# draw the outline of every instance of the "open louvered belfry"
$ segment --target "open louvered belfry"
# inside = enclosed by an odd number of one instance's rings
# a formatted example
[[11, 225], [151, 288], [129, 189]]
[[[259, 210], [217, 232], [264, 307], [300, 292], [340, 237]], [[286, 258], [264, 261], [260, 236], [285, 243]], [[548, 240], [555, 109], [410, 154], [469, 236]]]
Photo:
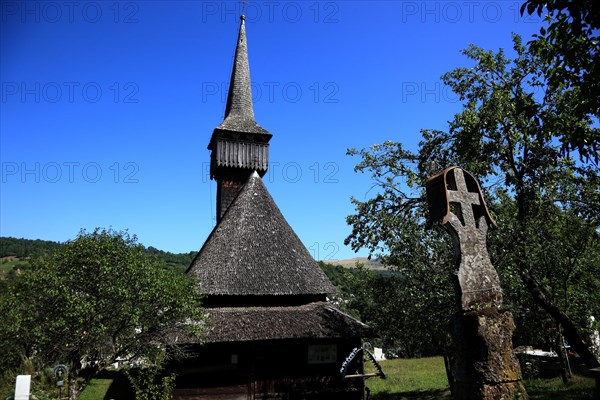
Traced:
[[226, 105], [224, 121], [213, 131], [208, 148], [211, 152], [211, 165], [210, 169], [211, 179], [217, 180], [217, 222], [219, 222], [226, 210], [250, 175], [255, 171], [262, 177], [268, 171], [269, 141], [272, 135], [255, 121], [253, 108], [247, 44], [245, 26], [245, 19], [242, 15]]

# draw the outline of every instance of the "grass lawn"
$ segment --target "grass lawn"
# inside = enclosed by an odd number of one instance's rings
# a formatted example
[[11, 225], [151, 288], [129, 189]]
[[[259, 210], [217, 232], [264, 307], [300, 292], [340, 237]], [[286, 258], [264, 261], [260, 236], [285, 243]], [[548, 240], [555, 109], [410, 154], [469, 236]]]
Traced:
[[[387, 360], [380, 363], [388, 379], [371, 378], [366, 381], [366, 385], [371, 390], [370, 400], [389, 400], [420, 399], [424, 400], [451, 399], [442, 357], [432, 357], [430, 358]], [[565, 386], [559, 377], [550, 379], [532, 379], [524, 381], [530, 400], [581, 400], [594, 399], [595, 380], [589, 377], [575, 376]]]
[[425, 400], [444, 399], [451, 399], [450, 392], [447, 381], [443, 358], [439, 357], [430, 357], [432, 358], [408, 359], [388, 360], [381, 362], [382, 369], [386, 375], [386, 379], [374, 378], [370, 378], [366, 381], [366, 385], [371, 391], [370, 399], [375, 400], [382, 400], [421, 399]]
[[[370, 391], [370, 400], [413, 400], [417, 399], [426, 400], [451, 399], [442, 357], [432, 357], [430, 358], [387, 360], [380, 363], [388, 379], [370, 378], [365, 382]], [[567, 385], [563, 385], [561, 378], [543, 379], [532, 379], [524, 382], [531, 400], [583, 400], [594, 399], [595, 380], [589, 377], [574, 376]], [[114, 398], [132, 398], [130, 394], [122, 397], [123, 393], [127, 393], [127, 384], [122, 375], [115, 371], [108, 371], [103, 373], [88, 386], [82, 394], [80, 400], [100, 400]]]
[[559, 377], [550, 379], [533, 379], [525, 381], [527, 390], [530, 400], [543, 400], [547, 399], [558, 400], [573, 400], [598, 399], [594, 395], [595, 382], [593, 378], [577, 376], [573, 377], [566, 386]]
[[124, 374], [118, 371], [111, 370], [101, 372], [98, 377], [92, 380], [82, 393], [79, 400], [94, 400], [115, 399], [120, 400], [129, 399], [133, 399], [134, 397], [130, 390], [128, 381]]
[[100, 378], [96, 379], [93, 379], [80, 396], [80, 400], [101, 400], [105, 398], [105, 396], [113, 382], [113, 379], [107, 378]]

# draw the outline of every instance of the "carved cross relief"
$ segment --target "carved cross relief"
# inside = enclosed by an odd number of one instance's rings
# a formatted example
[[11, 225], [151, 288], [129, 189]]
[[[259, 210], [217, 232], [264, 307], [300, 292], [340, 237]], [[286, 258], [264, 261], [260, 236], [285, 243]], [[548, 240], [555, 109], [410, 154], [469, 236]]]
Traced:
[[[453, 169], [456, 190], [452, 190], [448, 186], [448, 200], [450, 204], [457, 204], [460, 208], [460, 216], [451, 211], [450, 216], [450, 222], [454, 229], [457, 231], [465, 229], [476, 229], [478, 224], [476, 223], [473, 211], [473, 205], [477, 206], [481, 205], [479, 197], [479, 193], [469, 191], [466, 184], [463, 171], [460, 169]], [[483, 225], [487, 228], [487, 224]]]
[[427, 195], [431, 214], [434, 220], [440, 219], [445, 229], [449, 231], [454, 241], [457, 264], [456, 278], [457, 300], [462, 310], [468, 310], [478, 306], [487, 305], [500, 307], [502, 303], [502, 294], [497, 273], [491, 263], [486, 245], [487, 232], [489, 223], [494, 223], [486, 208], [478, 183], [473, 176], [457, 167], [451, 167], [427, 181]]

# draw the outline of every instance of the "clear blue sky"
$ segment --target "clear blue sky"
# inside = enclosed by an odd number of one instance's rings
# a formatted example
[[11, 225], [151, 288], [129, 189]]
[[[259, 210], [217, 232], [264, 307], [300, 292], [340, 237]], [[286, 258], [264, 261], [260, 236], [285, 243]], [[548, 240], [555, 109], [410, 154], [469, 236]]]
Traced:
[[[1, 148], [0, 235], [61, 241], [75, 238], [80, 228], [111, 227], [137, 234], [141, 243], [167, 251], [184, 252], [199, 249], [215, 224], [215, 184], [208, 179], [209, 152], [206, 148], [213, 129], [222, 121], [239, 22], [240, 2], [206, 1], [3, 1], [1, 7], [0, 71], [1, 79], [0, 144]], [[461, 105], [439, 79], [444, 72], [469, 63], [459, 52], [471, 42], [487, 49], [511, 48], [511, 31], [528, 39], [542, 24], [538, 17], [520, 18], [518, 1], [318, 1], [250, 1], [246, 6], [248, 43], [256, 121], [273, 134], [270, 151], [271, 168], [264, 181], [283, 214], [316, 259], [347, 258], [357, 256], [342, 243], [351, 230], [344, 218], [353, 211], [349, 196], [365, 199], [371, 196], [369, 178], [352, 172], [357, 159], [344, 155], [349, 147], [362, 148], [391, 139], [415, 148], [421, 128], [443, 129]]]

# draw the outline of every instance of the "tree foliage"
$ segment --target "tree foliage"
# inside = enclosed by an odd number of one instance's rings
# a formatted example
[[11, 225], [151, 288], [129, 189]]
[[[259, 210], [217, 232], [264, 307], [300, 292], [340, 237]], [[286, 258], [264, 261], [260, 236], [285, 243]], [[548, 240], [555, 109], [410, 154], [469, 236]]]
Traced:
[[[600, 244], [595, 229], [570, 210], [565, 211], [554, 205], [547, 206], [542, 219], [528, 221], [525, 234], [528, 238], [525, 253], [528, 271], [549, 301], [570, 318], [572, 322], [580, 331], [583, 339], [591, 343], [587, 335], [598, 328], [591, 325], [590, 317], [600, 315], [600, 304], [593, 299], [600, 297]], [[494, 210], [499, 228], [492, 232], [490, 239], [491, 252], [494, 256], [493, 262], [500, 274], [507, 304], [511, 310], [518, 328], [515, 333], [515, 343], [548, 347], [557, 339], [558, 327], [555, 320], [539, 303], [534, 300], [520, 277], [522, 265], [517, 250], [516, 237], [512, 236], [516, 230], [515, 217], [517, 213], [515, 201], [503, 193], [502, 198], [494, 203]]]
[[544, 59], [523, 45], [519, 36], [514, 36], [515, 59], [509, 59], [502, 50], [495, 53], [472, 45], [463, 52], [475, 66], [454, 69], [441, 77], [463, 101], [463, 109], [450, 123], [449, 132], [425, 130], [417, 151], [406, 150], [401, 143], [389, 142], [349, 153], [362, 157], [355, 169], [360, 172], [369, 172], [378, 190], [374, 197], [366, 201], [352, 200], [357, 212], [347, 218], [354, 231], [345, 241], [355, 249], [367, 248], [374, 254], [382, 253], [386, 264], [427, 283], [422, 291], [412, 293], [406, 288], [406, 297], [418, 302], [437, 295], [438, 283], [447, 278], [446, 290], [452, 290], [448, 274], [454, 265], [447, 257], [451, 253], [446, 236], [435, 226], [428, 231], [423, 189], [426, 178], [452, 165], [459, 165], [480, 178], [489, 206], [499, 222], [499, 229], [492, 233], [490, 244], [504, 286], [508, 288], [507, 304], [522, 321], [537, 320], [539, 315], [547, 315], [546, 321], [560, 327], [571, 343], [590, 365], [598, 364], [585, 343], [588, 317], [598, 311], [596, 301], [599, 293], [598, 260], [599, 249], [597, 231], [600, 221], [600, 182], [597, 165], [592, 162], [577, 161], [561, 149], [560, 141], [568, 131], [580, 137], [598, 135], [591, 116], [569, 112], [568, 104], [573, 100], [573, 91], [549, 86]]
[[[439, 280], [440, 274], [424, 269], [412, 269], [408, 271], [372, 271], [359, 264], [354, 268], [349, 269], [320, 262], [321, 267], [338, 289], [338, 295], [333, 299], [341, 309], [366, 323], [378, 334], [373, 343], [386, 349], [388, 356], [415, 357], [441, 354], [446, 351], [450, 338], [447, 332], [449, 317], [452, 313], [452, 293], [445, 290], [446, 276]], [[432, 289], [431, 275], [438, 286]]]
[[9, 284], [2, 296], [0, 311], [5, 317], [0, 329], [0, 358], [5, 363], [4, 367], [15, 367], [19, 359], [31, 359], [40, 369], [60, 363], [69, 366], [70, 398], [76, 398], [91, 377], [118, 359], [128, 360], [152, 361], [170, 346], [170, 332], [184, 325], [196, 334], [200, 334], [200, 324], [185, 324], [190, 320], [201, 322], [204, 318], [201, 306], [201, 299], [186, 276], [167, 269], [155, 259], [147, 256], [135, 238], [125, 233], [98, 229], [90, 233], [84, 231], [51, 256], [35, 260], [31, 268]]
[[[579, 118], [591, 115], [598, 119], [600, 114], [600, 5], [594, 0], [567, 1], [563, 0], [528, 0], [521, 6], [521, 14], [530, 14], [537, 13], [539, 17], [544, 12], [548, 12], [544, 18], [547, 23], [530, 43], [531, 48], [543, 61], [543, 71], [548, 80], [549, 87], [564, 93], [564, 109]], [[598, 163], [600, 136], [597, 129], [583, 132], [564, 130], [560, 136], [563, 151], [577, 150], [583, 158], [590, 158]]]
[[136, 400], [172, 400], [172, 392], [175, 387], [176, 374], [172, 373], [165, 373], [163, 366], [163, 359], [159, 357], [154, 364], [147, 365], [131, 369], [128, 367], [124, 368], [124, 372], [133, 389]]
[[371, 277], [364, 281], [370, 286], [368, 290], [374, 302], [368, 315], [361, 314], [361, 318], [371, 324], [381, 336], [386, 347], [402, 349], [403, 355], [412, 356], [420, 354], [442, 353], [447, 350], [449, 321], [453, 305], [450, 275], [452, 268], [452, 246], [442, 229], [427, 230], [425, 196], [422, 176], [428, 175], [420, 169], [430, 169], [429, 164], [419, 162], [418, 155], [407, 150], [399, 143], [389, 141], [363, 150], [349, 150], [348, 154], [360, 156], [361, 160], [355, 167], [355, 171], [370, 174], [378, 193], [366, 202], [354, 198], [350, 201], [356, 206], [356, 214], [349, 216], [346, 221], [352, 226], [352, 233], [344, 242], [355, 250], [367, 247], [371, 254], [381, 258], [384, 264], [397, 272], [392, 278]]

